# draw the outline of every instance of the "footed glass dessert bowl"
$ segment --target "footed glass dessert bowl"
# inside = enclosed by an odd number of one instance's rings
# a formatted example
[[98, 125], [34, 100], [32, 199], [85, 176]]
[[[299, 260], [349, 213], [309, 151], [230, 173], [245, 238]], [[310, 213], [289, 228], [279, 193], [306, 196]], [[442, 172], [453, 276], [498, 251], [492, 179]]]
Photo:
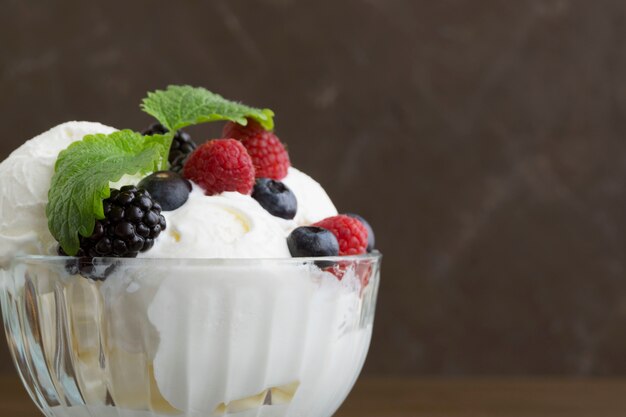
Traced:
[[270, 416], [329, 417], [336, 411], [350, 391], [362, 367], [370, 342], [380, 270], [380, 253], [362, 255], [319, 258], [254, 259], [184, 259], [96, 258], [90, 265], [82, 265], [74, 258], [51, 256], [27, 256], [14, 258], [9, 269], [2, 270], [2, 309], [9, 347], [24, 385], [40, 410], [48, 417], [85, 416], [171, 416], [194, 417], [223, 416]]

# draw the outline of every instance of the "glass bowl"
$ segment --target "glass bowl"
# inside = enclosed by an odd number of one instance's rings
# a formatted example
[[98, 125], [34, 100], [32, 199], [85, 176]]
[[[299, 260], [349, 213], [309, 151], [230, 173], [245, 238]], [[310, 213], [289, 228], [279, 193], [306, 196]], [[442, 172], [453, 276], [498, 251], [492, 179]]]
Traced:
[[329, 417], [335, 412], [350, 391], [362, 368], [370, 343], [382, 255], [375, 253], [366, 255], [328, 258], [248, 259], [94, 259], [92, 264], [79, 264], [75, 258], [35, 256], [16, 257], [0, 279], [3, 317], [10, 350], [25, 386], [34, 402], [47, 417], [106, 416], [132, 417], [165, 416], [202, 417], [212, 416]]

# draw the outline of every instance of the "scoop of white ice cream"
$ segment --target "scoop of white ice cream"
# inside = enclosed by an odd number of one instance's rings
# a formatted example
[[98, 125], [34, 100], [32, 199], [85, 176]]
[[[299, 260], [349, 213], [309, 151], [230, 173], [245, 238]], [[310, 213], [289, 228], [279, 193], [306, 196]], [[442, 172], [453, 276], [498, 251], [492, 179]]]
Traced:
[[298, 207], [294, 221], [299, 226], [309, 225], [328, 217], [334, 216], [338, 214], [337, 210], [326, 192], [318, 182], [306, 174], [290, 166], [287, 176], [281, 181], [295, 194]]
[[157, 239], [153, 248], [145, 253], [141, 253], [140, 257], [159, 258], [277, 258], [290, 257], [285, 232], [278, 219], [267, 212], [252, 197], [235, 192], [226, 192], [216, 196], [206, 196], [200, 186], [194, 185], [188, 200], [182, 207], [170, 212], [163, 212], [168, 227]]
[[73, 142], [81, 139], [86, 135], [99, 133], [108, 134], [117, 130], [99, 123], [74, 121], [61, 124], [25, 143], [0, 164], [0, 266], [6, 266], [11, 257], [20, 254], [54, 254], [56, 243], [49, 231], [45, 211], [50, 184], [58, 154]]
[[194, 184], [187, 202], [179, 208], [170, 212], [163, 212], [167, 225], [167, 230], [161, 233], [152, 249], [144, 253], [140, 253], [139, 257], [158, 258], [275, 258], [291, 257], [286, 242], [287, 235], [297, 226], [306, 225], [337, 214], [337, 210], [321, 185], [307, 175], [292, 167], [283, 181], [295, 194], [299, 206], [294, 220], [286, 220], [272, 215], [250, 196], [234, 192], [227, 192], [214, 196], [206, 196], [201, 187]]

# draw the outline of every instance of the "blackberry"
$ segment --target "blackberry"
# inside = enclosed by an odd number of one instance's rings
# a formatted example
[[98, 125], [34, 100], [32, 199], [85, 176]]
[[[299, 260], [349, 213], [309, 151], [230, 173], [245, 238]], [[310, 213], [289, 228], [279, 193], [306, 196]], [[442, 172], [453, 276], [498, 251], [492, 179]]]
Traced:
[[103, 202], [105, 219], [97, 221], [92, 235], [87, 238], [81, 238], [81, 247], [89, 257], [136, 257], [139, 252], [145, 252], [153, 246], [154, 240], [166, 227], [165, 219], [161, 214], [161, 205], [154, 201], [148, 191], [131, 185], [123, 187], [119, 190], [113, 189], [109, 198]]
[[[154, 241], [166, 227], [165, 219], [161, 213], [161, 207], [159, 203], [154, 201], [148, 191], [132, 186], [124, 186], [120, 190], [112, 189], [110, 197], [103, 202], [105, 219], [96, 220], [94, 230], [91, 236], [87, 237], [80, 236], [80, 248], [75, 261], [68, 263], [67, 270], [73, 274], [79, 273], [91, 279], [104, 279], [110, 271], [101, 262], [97, 262], [92, 258], [107, 257], [136, 257], [138, 253], [147, 251], [154, 245]], [[64, 251], [59, 248], [59, 254], [65, 255]]]
[[168, 160], [170, 164], [170, 170], [178, 173], [182, 172], [185, 163], [190, 154], [196, 149], [196, 145], [193, 141], [190, 135], [180, 129], [174, 137], [170, 150]]
[[168, 130], [164, 126], [159, 123], [152, 123], [148, 128], [143, 131], [142, 130], [142, 135], [147, 136], [145, 135], [164, 134], [168, 132]]
[[[78, 253], [71, 259], [65, 262], [65, 268], [70, 275], [79, 275], [96, 281], [105, 280], [111, 272], [115, 269], [116, 265], [109, 260], [97, 259], [87, 256], [83, 249], [79, 249]], [[68, 256], [59, 245], [57, 251], [60, 256]]]
[[[179, 173], [181, 172], [188, 156], [196, 149], [196, 145], [189, 134], [179, 129], [174, 136], [170, 150], [168, 159], [170, 166], [170, 170]], [[143, 135], [164, 134], [169, 131], [159, 123], [155, 123], [142, 132]]]

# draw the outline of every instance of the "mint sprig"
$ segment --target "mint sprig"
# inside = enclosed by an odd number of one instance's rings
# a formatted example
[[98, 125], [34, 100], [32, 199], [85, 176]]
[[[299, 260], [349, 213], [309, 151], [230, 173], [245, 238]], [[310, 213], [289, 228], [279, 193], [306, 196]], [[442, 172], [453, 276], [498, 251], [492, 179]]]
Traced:
[[173, 134], [147, 136], [128, 130], [121, 130], [108, 135], [98, 134], [85, 136], [82, 140], [74, 143], [60, 153], [56, 163], [48, 196], [49, 201], [46, 208], [49, 230], [68, 255], [75, 255], [79, 248], [79, 234], [86, 237], [93, 233], [96, 219], [104, 219], [103, 200], [110, 196], [109, 183], [119, 181], [124, 175], [145, 174], [167, 168], [167, 160]]
[[247, 106], [240, 103], [228, 100], [217, 94], [200, 87], [182, 86], [168, 86], [166, 90], [158, 90], [154, 92], [150, 92], [141, 105], [142, 110], [156, 118], [159, 122], [169, 130], [174, 131], [192, 125], [207, 122], [223, 120], [229, 120], [243, 125], [247, 125], [247, 118], [251, 118], [257, 121], [267, 130], [272, 130], [274, 126], [273, 118], [274, 114], [271, 109], [260, 109]]

